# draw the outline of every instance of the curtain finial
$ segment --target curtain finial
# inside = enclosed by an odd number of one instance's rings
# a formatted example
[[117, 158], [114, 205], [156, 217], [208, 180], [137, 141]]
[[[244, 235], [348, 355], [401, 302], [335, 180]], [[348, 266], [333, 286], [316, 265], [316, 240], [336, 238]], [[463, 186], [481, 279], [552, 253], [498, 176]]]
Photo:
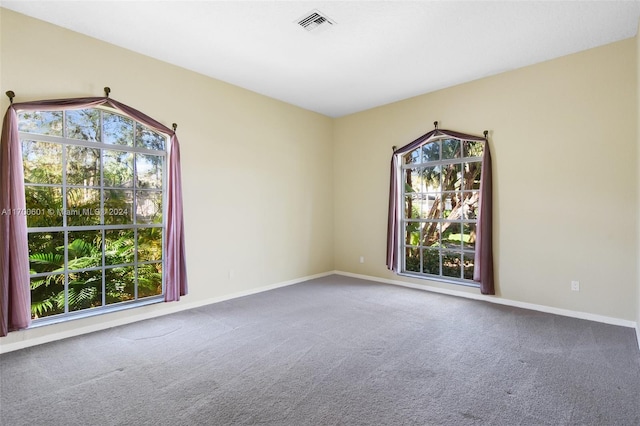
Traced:
[[396, 145], [392, 146], [393, 153], [394, 152], [397, 150], [397, 146]]
[[489, 134], [488, 130], [486, 130], [483, 132], [485, 139], [488, 139], [488, 132]]
[[172, 127], [174, 131], [174, 133], [177, 129], [177, 125], [178, 127], [177, 123], [173, 123], [172, 126]]
[[111, 91], [112, 90], [108, 87], [104, 87], [104, 92], [106, 97], [109, 97], [109, 95]]
[[434, 121], [434, 124], [433, 122], [435, 129], [438, 129], [438, 121]]
[[13, 98], [15, 97], [15, 93], [12, 91], [10, 90], [6, 92], [6, 94], [10, 100], [11, 105], [13, 102]]

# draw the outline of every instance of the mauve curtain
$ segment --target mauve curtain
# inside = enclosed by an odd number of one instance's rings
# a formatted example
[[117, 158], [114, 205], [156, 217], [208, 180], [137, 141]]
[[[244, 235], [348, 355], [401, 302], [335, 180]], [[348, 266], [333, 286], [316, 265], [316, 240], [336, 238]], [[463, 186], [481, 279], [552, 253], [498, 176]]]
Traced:
[[[0, 149], [0, 214], [4, 211], [19, 211], [26, 208], [21, 147], [18, 132], [17, 111], [54, 111], [95, 107], [103, 105], [110, 107], [154, 130], [170, 135], [170, 141], [168, 149], [168, 192], [165, 297], [165, 301], [177, 301], [183, 295], [187, 294], [187, 280], [185, 254], [179, 143], [175, 131], [135, 109], [107, 97], [78, 98], [39, 101], [11, 104], [4, 118]], [[28, 327], [31, 321], [29, 267], [26, 215], [5, 214], [0, 216], [0, 294], [0, 336], [4, 336], [10, 331]]]
[[19, 213], [24, 211], [26, 207], [25, 195], [23, 181], [22, 155], [17, 126], [17, 116], [15, 110], [10, 108], [5, 115], [0, 143], [0, 336], [6, 336], [9, 331], [28, 327], [31, 322], [30, 303], [31, 305], [26, 215]]
[[399, 272], [399, 265], [401, 206], [399, 199], [401, 192], [402, 179], [398, 173], [400, 169], [402, 155], [437, 138], [450, 137], [467, 141], [484, 141], [484, 149], [481, 176], [479, 209], [476, 232], [476, 249], [474, 263], [474, 281], [479, 282], [481, 294], [495, 294], [493, 270], [492, 235], [492, 192], [491, 159], [488, 142], [485, 138], [447, 130], [435, 129], [393, 152], [391, 161], [387, 241], [387, 268], [395, 272]]

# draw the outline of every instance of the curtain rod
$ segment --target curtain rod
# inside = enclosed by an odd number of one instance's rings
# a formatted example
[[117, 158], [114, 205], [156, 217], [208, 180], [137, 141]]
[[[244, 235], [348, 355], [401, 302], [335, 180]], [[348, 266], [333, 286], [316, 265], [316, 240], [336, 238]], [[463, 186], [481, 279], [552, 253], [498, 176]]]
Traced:
[[[15, 96], [15, 92], [11, 90], [10, 90], [5, 92], [5, 93], [9, 99], [11, 104], [13, 104], [13, 100]], [[106, 86], [108, 87], [104, 87], [104, 92], [106, 97], [108, 98], [111, 91], [110, 87]], [[177, 129], [177, 123], [172, 123], [172, 127], [175, 133]]]
[[[484, 130], [483, 133], [485, 140], [488, 140], [488, 135], [489, 131], [488, 130]], [[435, 130], [438, 130], [438, 121], [435, 121], [433, 122]], [[395, 145], [392, 146], [392, 150], [394, 153], [397, 149], [397, 146]], [[175, 127], [174, 130], [175, 132]]]

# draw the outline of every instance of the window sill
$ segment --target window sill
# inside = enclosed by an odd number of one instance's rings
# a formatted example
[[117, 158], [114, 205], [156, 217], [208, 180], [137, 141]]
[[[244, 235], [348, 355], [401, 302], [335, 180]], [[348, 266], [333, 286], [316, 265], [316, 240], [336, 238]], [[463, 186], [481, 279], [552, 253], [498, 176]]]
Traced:
[[396, 272], [397, 275], [409, 278], [411, 278], [432, 281], [449, 284], [453, 284], [458, 285], [475, 288], [480, 288], [480, 284], [476, 282], [457, 279], [451, 278], [447, 278], [436, 276], [430, 276], [419, 274], [413, 274], [409, 272]]
[[79, 319], [94, 317], [109, 313], [118, 312], [130, 309], [164, 302], [164, 295], [156, 295], [158, 296], [147, 297], [141, 300], [122, 302], [111, 305], [64, 314], [60, 314], [42, 318], [34, 319], [31, 325], [28, 329], [32, 329]]

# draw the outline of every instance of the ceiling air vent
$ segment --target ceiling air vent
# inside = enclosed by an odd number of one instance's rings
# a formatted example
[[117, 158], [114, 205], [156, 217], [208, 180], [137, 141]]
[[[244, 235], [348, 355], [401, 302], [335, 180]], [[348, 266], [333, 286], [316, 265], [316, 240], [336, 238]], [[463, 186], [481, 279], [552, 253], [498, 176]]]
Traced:
[[295, 22], [307, 31], [312, 31], [320, 27], [327, 27], [330, 25], [334, 25], [336, 21], [334, 21], [319, 11], [317, 10], [313, 10], [302, 17]]

